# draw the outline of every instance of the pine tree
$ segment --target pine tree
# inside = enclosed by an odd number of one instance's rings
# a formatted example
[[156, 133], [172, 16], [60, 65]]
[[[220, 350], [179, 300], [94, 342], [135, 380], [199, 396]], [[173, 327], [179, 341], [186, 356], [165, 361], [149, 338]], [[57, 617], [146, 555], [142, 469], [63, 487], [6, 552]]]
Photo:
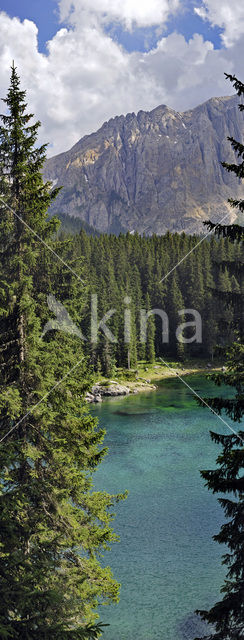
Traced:
[[[227, 574], [224, 586], [222, 588], [223, 598], [208, 611], [200, 611], [200, 616], [214, 627], [214, 632], [209, 634], [208, 640], [239, 640], [243, 638], [244, 620], [244, 603], [243, 599], [244, 587], [244, 480], [243, 476], [244, 462], [244, 430], [239, 430], [236, 434], [222, 435], [211, 432], [212, 440], [223, 447], [217, 459], [218, 469], [202, 471], [202, 475], [209, 489], [216, 493], [228, 495], [218, 499], [228, 519], [214, 539], [221, 544], [225, 544], [229, 549], [223, 557], [223, 563], [227, 568]], [[240, 339], [233, 344], [227, 356], [227, 371], [212, 377], [218, 386], [223, 384], [228, 385], [235, 390], [234, 398], [215, 397], [206, 399], [209, 405], [219, 414], [223, 412], [237, 423], [241, 423], [244, 413], [244, 346]], [[243, 249], [244, 239], [244, 229], [239, 225], [218, 225], [217, 234], [229, 237], [232, 242], [240, 245]], [[244, 178], [244, 146], [231, 138], [230, 141], [238, 156], [243, 158], [241, 164], [224, 164], [228, 171], [232, 171], [240, 178]], [[229, 301], [234, 294], [239, 311], [243, 314], [243, 291], [240, 285], [241, 290], [221, 293]], [[239, 96], [244, 95], [244, 84], [231, 75], [226, 76], [233, 82]], [[237, 281], [241, 284], [243, 273], [243, 264], [239, 260]], [[232, 204], [244, 212], [244, 201], [233, 200]], [[244, 111], [244, 105], [240, 104], [240, 109]], [[213, 223], [208, 223], [211, 229]]]
[[26, 113], [25, 92], [20, 90], [19, 78], [13, 63], [10, 86], [6, 100], [8, 114], [3, 116], [0, 131], [0, 190], [1, 196], [0, 250], [1, 254], [0, 321], [1, 334], [0, 357], [1, 361], [0, 442], [0, 638], [54, 640], [99, 637], [99, 626], [94, 625], [96, 603], [117, 601], [118, 587], [109, 568], [100, 567], [98, 555], [115, 537], [111, 530], [109, 509], [118, 497], [92, 490], [92, 471], [103, 458], [105, 450], [101, 448], [104, 432], [99, 430], [82, 402], [82, 396], [90, 383], [80, 338], [54, 330], [41, 337], [46, 318], [46, 298], [53, 276], [53, 292], [67, 293], [73, 282], [70, 271], [63, 266], [60, 274], [47, 246], [53, 247], [53, 233], [58, 224], [53, 219], [48, 223], [46, 212], [57, 191], [51, 191], [51, 185], [43, 182], [41, 171], [45, 157], [45, 146], [36, 147], [39, 122], [30, 125], [32, 116]]

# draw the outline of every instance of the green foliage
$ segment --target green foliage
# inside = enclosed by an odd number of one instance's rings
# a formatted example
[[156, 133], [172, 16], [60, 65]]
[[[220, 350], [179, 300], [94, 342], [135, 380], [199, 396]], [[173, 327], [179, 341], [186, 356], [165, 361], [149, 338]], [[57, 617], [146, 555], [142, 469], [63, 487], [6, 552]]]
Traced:
[[[201, 474], [210, 490], [214, 493], [221, 493], [219, 501], [224, 511], [226, 519], [219, 532], [214, 538], [217, 542], [226, 546], [226, 551], [223, 557], [223, 563], [227, 568], [226, 580], [221, 590], [223, 598], [208, 611], [199, 611], [201, 617], [211, 625], [214, 631], [207, 636], [208, 640], [239, 640], [243, 639], [244, 616], [244, 603], [243, 599], [244, 579], [244, 479], [243, 475], [244, 463], [244, 432], [241, 428], [237, 433], [232, 428], [232, 433], [224, 435], [211, 432], [212, 441], [222, 446], [222, 450], [217, 459], [217, 468], [213, 470], [203, 470]], [[240, 335], [227, 353], [226, 371], [212, 376], [217, 386], [227, 385], [235, 391], [234, 397], [226, 398], [220, 396], [205, 399], [210, 407], [219, 415], [223, 413], [237, 423], [241, 423], [244, 415], [244, 355], [243, 332], [243, 271], [243, 257], [244, 228], [237, 225], [223, 226], [218, 225], [217, 234], [229, 238], [238, 260], [231, 263], [231, 251], [228, 257], [232, 273], [232, 277], [227, 273], [225, 259], [220, 266], [220, 272], [218, 284], [221, 295], [227, 305], [227, 314], [231, 304], [236, 325], [239, 329]], [[239, 156], [243, 158], [241, 165], [224, 165], [229, 171], [233, 171], [238, 177], [244, 178], [244, 146], [230, 138], [233, 147]], [[239, 95], [244, 95], [244, 85], [233, 76], [227, 76], [233, 83]], [[234, 205], [243, 211], [243, 201], [235, 201]]]
[[70, 216], [66, 214], [58, 212], [58, 218], [61, 223], [60, 227], [58, 229], [58, 234], [59, 238], [63, 234], [75, 234], [79, 233], [83, 229], [88, 235], [92, 235], [99, 236], [99, 231], [98, 231], [93, 227], [89, 225], [89, 224], [82, 220], [82, 218]]
[[[90, 358], [95, 370], [101, 369], [103, 374], [111, 377], [114, 366], [136, 367], [137, 359], [153, 362], [155, 357], [189, 358], [195, 356], [205, 358], [213, 357], [215, 344], [220, 344], [226, 348], [230, 342], [235, 327], [240, 327], [240, 316], [231, 298], [227, 311], [223, 292], [238, 292], [238, 278], [232, 279], [234, 266], [238, 266], [242, 259], [243, 251], [235, 246], [232, 252], [232, 244], [228, 238], [219, 240], [212, 238], [199, 243], [200, 238], [168, 233], [164, 236], [141, 237], [137, 234], [115, 235], [88, 236], [83, 229], [78, 236], [70, 240], [70, 263], [75, 264], [79, 256], [83, 256], [84, 279], [89, 283], [89, 294], [80, 319], [83, 334], [88, 338], [85, 348], [86, 355]], [[192, 316], [184, 318], [178, 314], [182, 308], [196, 309], [202, 317], [203, 335], [203, 344], [191, 343], [185, 344], [176, 340], [176, 331], [180, 324], [192, 320]], [[90, 294], [97, 294], [99, 322], [110, 309], [116, 310], [106, 324], [118, 342], [108, 343], [101, 329], [98, 334], [98, 342], [91, 347], [89, 343], [90, 329]], [[147, 322], [147, 338], [144, 344], [140, 339], [140, 311], [163, 310], [168, 314], [170, 331], [168, 344], [162, 341], [162, 320], [157, 313], [149, 316]], [[125, 310], [131, 313], [131, 332], [129, 345], [124, 340]], [[190, 338], [194, 333], [194, 329], [184, 330], [184, 337]], [[166, 275], [191, 251], [190, 255], [182, 261], [172, 274]], [[219, 266], [224, 260], [223, 273], [219, 272]], [[217, 300], [214, 290], [219, 287], [219, 296]], [[132, 299], [129, 304], [124, 303], [126, 297]]]
[[[0, 131], [0, 185], [2, 202], [0, 209], [0, 248], [1, 256], [0, 279], [0, 327], [1, 331], [0, 354], [1, 367], [0, 382], [0, 564], [1, 581], [0, 592], [0, 637], [10, 639], [57, 640], [99, 637], [102, 627], [95, 625], [97, 605], [118, 601], [118, 586], [108, 567], [101, 568], [99, 555], [117, 539], [111, 528], [111, 510], [119, 497], [93, 490], [92, 473], [107, 452], [102, 446], [104, 432], [90, 416], [82, 398], [92, 382], [80, 338], [53, 330], [42, 337], [42, 330], [50, 314], [47, 305], [47, 295], [51, 293], [64, 303], [75, 321], [79, 322], [81, 305], [86, 303], [86, 288], [48, 249], [47, 244], [69, 262], [72, 253], [69, 241], [54, 240], [58, 224], [56, 220], [48, 220], [46, 211], [57, 193], [48, 182], [44, 185], [41, 172], [45, 156], [45, 146], [37, 148], [36, 143], [39, 123], [30, 125], [32, 116], [26, 114], [25, 93], [19, 89], [19, 79], [13, 64], [10, 87], [6, 100], [8, 115], [3, 116]], [[78, 275], [83, 277], [82, 258], [79, 254], [75, 267]]]

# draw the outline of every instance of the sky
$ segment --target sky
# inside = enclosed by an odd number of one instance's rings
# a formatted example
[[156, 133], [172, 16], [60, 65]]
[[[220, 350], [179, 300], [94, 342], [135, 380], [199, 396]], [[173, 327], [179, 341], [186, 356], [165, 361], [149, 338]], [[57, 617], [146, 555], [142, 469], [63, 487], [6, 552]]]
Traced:
[[67, 150], [83, 136], [97, 130], [107, 120], [117, 115], [153, 109], [160, 104], [166, 104], [175, 110], [182, 111], [193, 108], [211, 97], [234, 94], [232, 86], [225, 78], [224, 72], [231, 73], [244, 80], [242, 60], [244, 52], [244, 4], [238, 0], [41, 0], [0, 0], [0, 95], [4, 97], [8, 88], [11, 64], [14, 59], [21, 81], [21, 87], [26, 90], [29, 109], [41, 120], [40, 143], [49, 142], [48, 156]]

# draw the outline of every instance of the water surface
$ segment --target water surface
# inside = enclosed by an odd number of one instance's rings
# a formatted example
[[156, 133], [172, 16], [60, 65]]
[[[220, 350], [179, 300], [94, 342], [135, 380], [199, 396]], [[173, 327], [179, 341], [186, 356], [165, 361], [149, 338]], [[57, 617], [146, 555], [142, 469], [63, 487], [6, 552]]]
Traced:
[[[211, 539], [223, 522], [223, 514], [216, 497], [209, 493], [200, 476], [199, 469], [214, 468], [218, 447], [210, 440], [209, 429], [228, 434], [228, 429], [207, 409], [198, 407], [191, 392], [177, 379], [169, 379], [155, 392], [108, 400], [92, 409], [92, 413], [98, 416], [101, 425], [107, 428], [105, 444], [109, 446], [109, 453], [95, 475], [96, 488], [105, 489], [112, 493], [129, 491], [128, 499], [116, 507], [117, 514], [114, 524], [115, 531], [120, 534], [120, 542], [113, 545], [111, 552], [105, 554], [104, 562], [112, 567], [115, 577], [122, 584], [120, 604], [101, 608], [99, 612], [102, 621], [110, 624], [103, 634], [104, 640], [192, 640], [201, 629], [194, 615], [195, 609], [208, 607], [217, 600], [224, 575], [221, 559], [222, 548]], [[216, 395], [216, 386], [199, 376], [187, 376], [186, 380], [201, 395]]]

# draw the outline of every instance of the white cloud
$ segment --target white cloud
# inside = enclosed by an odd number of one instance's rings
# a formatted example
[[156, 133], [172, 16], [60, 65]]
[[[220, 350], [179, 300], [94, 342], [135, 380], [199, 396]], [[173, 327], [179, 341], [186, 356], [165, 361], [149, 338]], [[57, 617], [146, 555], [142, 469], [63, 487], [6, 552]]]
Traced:
[[203, 0], [202, 6], [198, 8], [195, 8], [195, 12], [202, 18], [208, 20], [212, 26], [218, 26], [223, 29], [222, 40], [226, 47], [228, 47], [235, 43], [244, 33], [244, 5], [242, 1], [238, 0]]
[[[242, 79], [242, 53], [244, 49], [244, 38], [228, 49], [214, 50], [212, 43], [204, 40], [198, 33], [187, 43], [183, 35], [177, 33], [161, 38], [156, 48], [147, 53], [134, 52], [129, 54], [105, 32], [102, 24], [76, 19], [71, 27], [60, 29], [48, 44], [47, 55], [38, 52], [37, 29], [33, 22], [26, 20], [22, 23], [18, 18], [13, 19], [0, 12], [0, 76], [1, 96], [5, 95], [9, 82], [10, 66], [13, 58], [21, 78], [22, 87], [27, 89], [28, 106], [42, 122], [40, 142], [50, 141], [53, 145], [48, 154], [53, 154], [66, 150], [82, 136], [96, 130], [106, 120], [116, 115], [142, 109], [149, 110], [163, 103], [179, 110], [189, 109], [212, 96], [233, 93], [232, 88], [224, 79], [224, 72], [234, 72]], [[135, 0], [129, 3], [136, 13]]]
[[92, 21], [96, 24], [97, 22], [108, 23], [116, 20], [122, 23], [125, 28], [131, 30], [133, 26], [142, 27], [148, 27], [161, 24], [167, 20], [168, 16], [180, 8], [180, 4], [181, 0], [91, 0], [64, 0], [60, 0], [59, 4], [61, 20], [69, 19], [75, 23], [82, 21]]

